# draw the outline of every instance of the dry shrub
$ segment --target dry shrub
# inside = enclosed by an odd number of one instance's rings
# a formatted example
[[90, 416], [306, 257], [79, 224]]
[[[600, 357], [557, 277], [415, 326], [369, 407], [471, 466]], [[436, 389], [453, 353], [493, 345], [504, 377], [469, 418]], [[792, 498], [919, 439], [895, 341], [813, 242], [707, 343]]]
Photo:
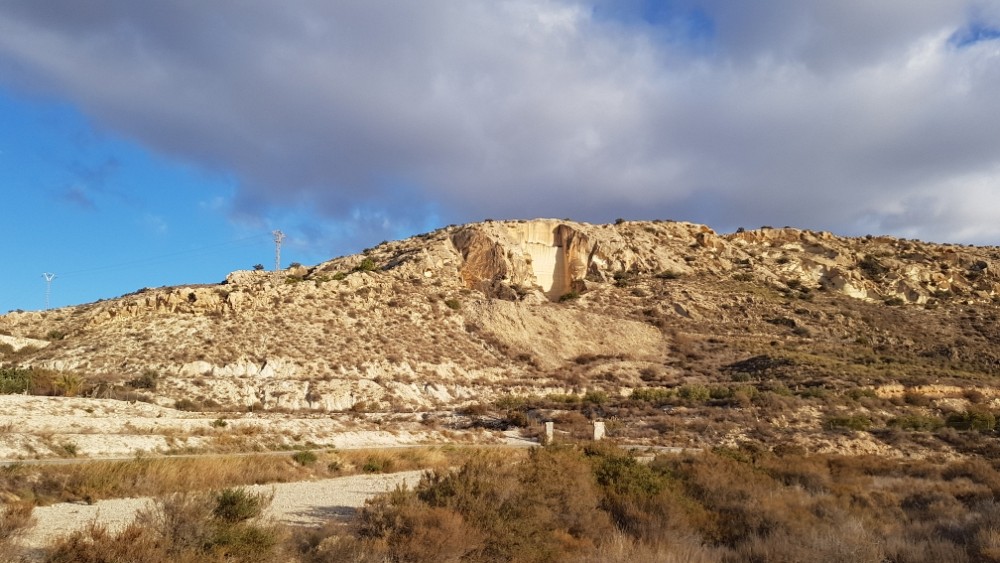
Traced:
[[262, 563], [278, 560], [283, 556], [283, 533], [276, 525], [260, 519], [260, 514], [270, 501], [270, 497], [237, 489], [229, 489], [216, 493], [177, 493], [158, 499], [155, 506], [139, 512], [133, 521], [118, 533], [109, 532], [105, 527], [95, 525], [61, 539], [45, 552], [46, 563], [93, 563], [113, 561], [154, 563], [181, 562], [229, 562]]
[[[375, 499], [360, 513], [354, 534], [366, 553], [379, 554], [391, 560], [408, 561], [490, 561], [503, 560], [526, 561], [550, 561], [593, 552], [600, 540], [612, 527], [606, 513], [599, 510], [600, 492], [588, 462], [577, 449], [553, 448], [544, 450], [532, 450], [524, 463], [513, 463], [498, 456], [477, 456], [458, 469], [427, 472], [414, 491], [398, 490]], [[328, 545], [351, 546], [352, 539], [314, 541], [317, 548], [306, 554], [310, 558], [329, 551]], [[327, 557], [321, 561], [344, 560]]]
[[0, 507], [0, 549], [9, 545], [11, 541], [20, 535], [29, 528], [34, 525], [34, 518], [32, 514], [34, 506], [31, 502], [23, 501], [16, 501]]

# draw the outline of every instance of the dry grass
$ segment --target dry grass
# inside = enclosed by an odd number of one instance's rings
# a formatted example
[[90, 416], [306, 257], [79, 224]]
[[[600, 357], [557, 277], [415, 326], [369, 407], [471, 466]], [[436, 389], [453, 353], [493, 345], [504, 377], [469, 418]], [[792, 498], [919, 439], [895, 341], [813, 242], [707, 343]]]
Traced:
[[479, 450], [489, 451], [489, 448], [461, 447], [423, 447], [413, 448], [362, 450], [329, 450], [315, 451], [315, 460], [305, 465], [295, 460], [296, 452], [279, 455], [220, 456], [185, 458], [138, 458], [127, 461], [86, 462], [68, 465], [22, 465], [1, 468], [0, 490], [37, 504], [70, 501], [94, 502], [99, 499], [142, 496], [157, 496], [191, 490], [191, 475], [198, 475], [198, 488], [209, 489], [349, 475], [364, 472], [388, 472], [442, 468], [458, 464]]
[[31, 502], [23, 501], [19, 501], [0, 506], [0, 553], [5, 547], [9, 546], [11, 541], [33, 525], [34, 521], [32, 514], [34, 506]]

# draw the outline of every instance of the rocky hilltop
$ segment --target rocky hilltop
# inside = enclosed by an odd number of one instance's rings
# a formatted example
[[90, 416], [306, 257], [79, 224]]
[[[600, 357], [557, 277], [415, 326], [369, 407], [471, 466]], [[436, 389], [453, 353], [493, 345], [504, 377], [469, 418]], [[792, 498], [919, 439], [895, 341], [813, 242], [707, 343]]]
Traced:
[[[893, 389], [951, 378], [965, 385], [997, 374], [996, 302], [1000, 297], [1000, 248], [935, 244], [889, 237], [849, 238], [794, 228], [763, 228], [722, 235], [703, 225], [670, 221], [630, 222], [600, 225], [558, 220], [494, 221], [450, 227], [309, 267], [295, 267], [279, 272], [236, 271], [221, 284], [147, 289], [101, 302], [40, 312], [11, 313], [0, 317], [0, 364], [47, 371], [63, 381], [61, 392], [110, 397], [128, 391], [167, 406], [181, 399], [212, 407], [336, 411], [355, 409], [423, 409], [461, 405], [511, 394], [581, 394], [594, 391], [623, 397], [640, 388], [729, 379], [734, 370], [753, 375], [778, 369], [792, 386], [827, 377], [893, 394]], [[760, 357], [771, 358], [765, 366], [739, 364]]]

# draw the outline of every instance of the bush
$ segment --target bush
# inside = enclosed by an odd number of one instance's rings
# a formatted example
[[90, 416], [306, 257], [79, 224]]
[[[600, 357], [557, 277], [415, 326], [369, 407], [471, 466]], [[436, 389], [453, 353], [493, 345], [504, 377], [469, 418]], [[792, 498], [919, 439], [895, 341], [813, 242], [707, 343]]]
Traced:
[[215, 507], [212, 512], [214, 517], [231, 524], [242, 522], [259, 516], [265, 507], [270, 504], [272, 497], [259, 493], [252, 493], [243, 488], [227, 488], [215, 494]]
[[858, 266], [866, 277], [874, 281], [878, 281], [888, 273], [889, 269], [885, 266], [876, 258], [870, 254], [865, 256], [862, 260], [858, 262]]
[[583, 402], [597, 405], [601, 405], [607, 403], [609, 398], [606, 392], [596, 390], [594, 391], [588, 391], [583, 397]]
[[872, 425], [871, 419], [864, 415], [856, 414], [858, 415], [840, 416], [829, 417], [824, 423], [824, 427], [830, 430], [839, 430], [866, 431], [870, 429]]
[[945, 422], [948, 427], [964, 431], [970, 431], [970, 430], [983, 432], [992, 431], [996, 425], [996, 417], [990, 411], [985, 408], [977, 406], [972, 406], [965, 412], [949, 414]]
[[34, 520], [32, 515], [34, 504], [28, 501], [16, 501], [7, 503], [0, 508], [0, 551], [14, 539], [20, 535], [33, 524]]
[[375, 261], [371, 258], [367, 257], [361, 261], [359, 265], [354, 268], [353, 271], [368, 272], [375, 271], [377, 268]]
[[86, 383], [84, 379], [74, 374], [65, 373], [59, 376], [55, 383], [55, 387], [59, 390], [60, 394], [69, 397], [78, 395], [83, 389]]
[[453, 299], [448, 299], [443, 302], [448, 307], [453, 310], [459, 310], [461, 307], [461, 303], [457, 299], [451, 298]]
[[187, 411], [200, 411], [202, 406], [198, 403], [192, 400], [184, 398], [179, 400], [175, 401], [174, 407], [176, 410]]
[[709, 388], [703, 385], [697, 384], [688, 384], [680, 387], [677, 391], [677, 395], [682, 399], [688, 402], [698, 404], [703, 403], [709, 400], [711, 396], [711, 392]]
[[0, 368], [0, 394], [18, 394], [27, 392], [32, 387], [33, 375], [30, 370], [15, 368]]
[[362, 471], [366, 473], [384, 473], [390, 471], [393, 465], [393, 459], [376, 456], [369, 456], [366, 460], [362, 467]]
[[292, 455], [292, 459], [299, 464], [303, 466], [309, 465], [317, 461], [318, 458], [316, 454], [311, 451], [306, 450], [296, 452]]
[[661, 406], [669, 403], [674, 396], [673, 390], [665, 388], [645, 387], [647, 388], [638, 388], [634, 389], [630, 397], [633, 400], [647, 402], [651, 403], [656, 406]]
[[276, 526], [258, 521], [259, 516], [271, 501], [269, 496], [249, 493], [241, 489], [229, 489], [216, 493], [178, 493], [158, 499], [154, 507], [140, 512], [121, 532], [113, 533], [98, 525], [71, 534], [57, 541], [44, 555], [44, 561], [52, 563], [104, 563], [114, 561], [139, 561], [153, 563], [209, 561], [255, 563], [283, 560], [282, 533]]
[[136, 389], [146, 389], [154, 391], [157, 389], [159, 374], [151, 369], [147, 369], [138, 377], [131, 380], [126, 383], [127, 386]]
[[944, 421], [937, 417], [915, 414], [911, 414], [895, 418], [889, 421], [889, 427], [898, 428], [903, 430], [922, 431], [934, 431], [944, 426]]

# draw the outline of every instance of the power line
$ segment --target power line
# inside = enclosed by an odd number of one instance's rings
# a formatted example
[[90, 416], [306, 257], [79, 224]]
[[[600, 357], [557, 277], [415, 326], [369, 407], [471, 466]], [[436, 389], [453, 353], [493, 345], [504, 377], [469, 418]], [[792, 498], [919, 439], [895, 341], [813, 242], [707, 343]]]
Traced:
[[197, 255], [210, 254], [222, 248], [234, 246], [261, 239], [268, 235], [265, 233], [260, 233], [250, 236], [196, 248], [171, 252], [129, 261], [75, 270], [60, 274], [60, 277], [75, 276], [81, 274], [109, 271], [131, 268], [137, 265], [147, 265], [159, 263], [178, 257]]

